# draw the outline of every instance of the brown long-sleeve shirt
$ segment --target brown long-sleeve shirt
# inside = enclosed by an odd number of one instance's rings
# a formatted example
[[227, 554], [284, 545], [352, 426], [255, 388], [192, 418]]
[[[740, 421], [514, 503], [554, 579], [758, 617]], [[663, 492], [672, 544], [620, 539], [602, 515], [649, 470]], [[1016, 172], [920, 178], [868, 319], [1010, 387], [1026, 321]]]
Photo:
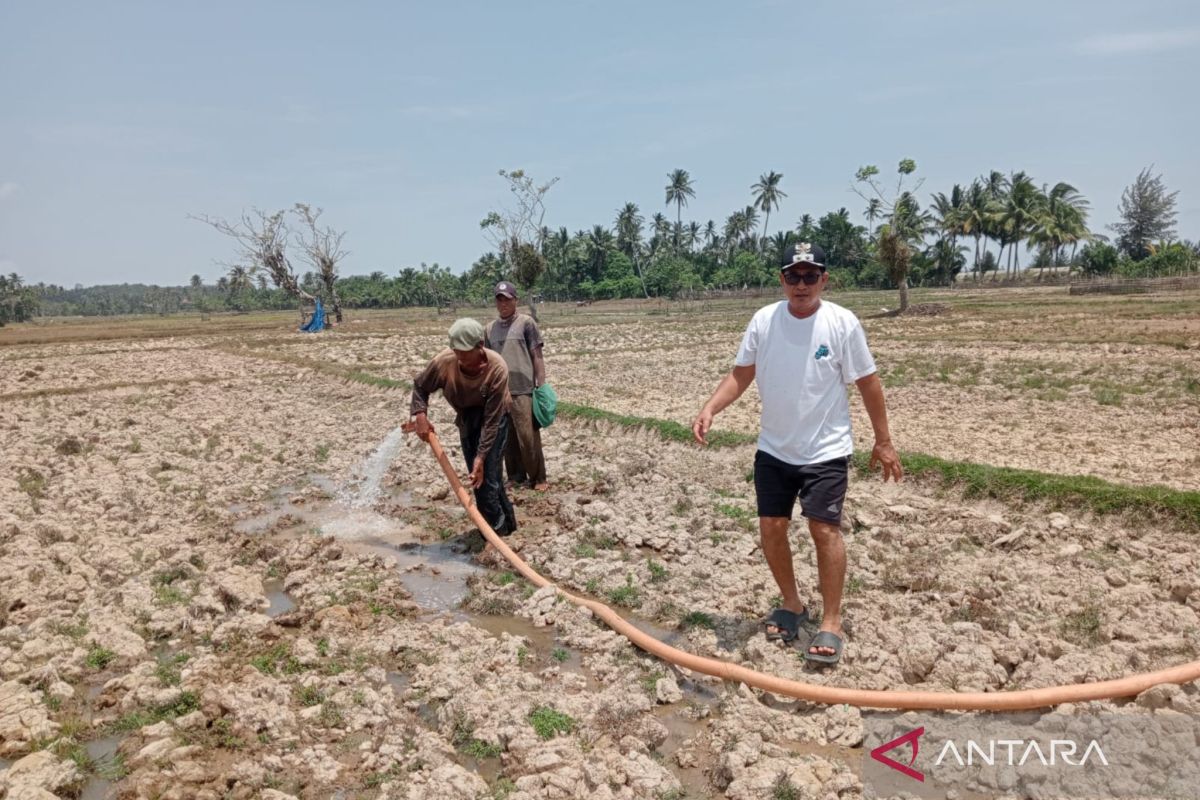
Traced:
[[479, 375], [473, 376], [465, 375], [459, 367], [454, 351], [448, 348], [433, 358], [424, 370], [414, 379], [410, 414], [427, 412], [429, 396], [440, 389], [445, 399], [456, 412], [456, 426], [463, 427], [463, 411], [475, 408], [483, 408], [483, 425], [477, 457], [485, 459], [493, 446], [501, 419], [511, 408], [509, 388], [508, 369], [503, 358], [496, 352], [484, 349], [488, 363]]

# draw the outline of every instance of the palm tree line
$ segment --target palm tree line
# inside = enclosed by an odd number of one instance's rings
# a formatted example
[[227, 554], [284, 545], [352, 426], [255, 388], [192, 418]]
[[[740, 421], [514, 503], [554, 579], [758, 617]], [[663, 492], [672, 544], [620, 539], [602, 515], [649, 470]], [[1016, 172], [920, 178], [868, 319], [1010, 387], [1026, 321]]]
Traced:
[[[771, 264], [794, 241], [814, 241], [822, 246], [837, 280], [844, 285], [887, 287], [889, 280], [876, 259], [879, 229], [885, 213], [877, 199], [870, 199], [862, 213], [866, 226], [854, 223], [850, 211], [842, 207], [819, 218], [804, 213], [792, 228], [771, 232], [771, 221], [786, 197], [781, 172], [764, 172], [750, 188], [749, 204], [730, 213], [723, 221], [685, 221], [681, 214], [698, 190], [689, 171], [677, 168], [668, 174], [663, 197], [667, 212], [674, 211], [674, 221], [659, 210], [648, 216], [636, 202], [626, 202], [616, 210], [611, 226], [599, 224], [572, 234], [565, 228], [544, 231], [542, 238], [546, 269], [538, 285], [555, 295], [613, 297], [677, 292], [681, 290], [759, 285], [774, 279]], [[1026, 172], [991, 172], [964, 186], [955, 184], [948, 193], [934, 193], [927, 208], [910, 192], [899, 197], [907, 227], [921, 246], [915, 265], [914, 285], [948, 285], [967, 266], [978, 275], [1002, 269], [1008, 278], [1020, 272], [1023, 255], [1042, 268], [1073, 264], [1078, 246], [1094, 237], [1086, 225], [1091, 204], [1069, 182], [1037, 185]]]
[[[820, 244], [836, 286], [895, 289], [896, 280], [880, 262], [881, 235], [899, 227], [914, 253], [906, 280], [912, 286], [950, 286], [961, 272], [1015, 276], [1025, 268], [1070, 267], [1090, 275], [1115, 273], [1136, 277], [1194, 271], [1200, 263], [1200, 245], [1174, 241], [1174, 194], [1146, 169], [1122, 199], [1123, 225], [1110, 226], [1122, 234], [1115, 247], [1088, 228], [1090, 204], [1070, 182], [1038, 183], [1028, 173], [991, 171], [971, 181], [931, 195], [927, 206], [910, 190], [887, 202], [869, 196], [858, 215], [843, 206], [818, 217], [803, 212], [790, 227], [777, 224], [786, 194], [783, 174], [770, 170], [748, 187], [748, 205], [733, 209], [724, 220], [685, 220], [681, 213], [697, 195], [697, 182], [686, 169], [668, 173], [661, 210], [646, 210], [629, 201], [614, 210], [612, 220], [577, 230], [541, 228], [536, 238], [544, 265], [526, 291], [557, 299], [674, 296], [689, 291], [771, 285], [777, 280], [777, 261], [783, 250], [797, 240]], [[194, 275], [188, 287], [129, 285], [66, 288], [42, 284], [26, 286], [16, 274], [0, 277], [0, 323], [42, 314], [171, 313], [178, 310], [249, 310], [293, 307], [294, 301], [253, 267], [234, 265], [213, 285]], [[346, 307], [371, 308], [486, 302], [496, 281], [515, 277], [503, 254], [488, 252], [461, 274], [438, 264], [338, 278], [335, 285]], [[310, 271], [299, 278], [299, 286], [314, 295], [321, 290], [320, 276]]]

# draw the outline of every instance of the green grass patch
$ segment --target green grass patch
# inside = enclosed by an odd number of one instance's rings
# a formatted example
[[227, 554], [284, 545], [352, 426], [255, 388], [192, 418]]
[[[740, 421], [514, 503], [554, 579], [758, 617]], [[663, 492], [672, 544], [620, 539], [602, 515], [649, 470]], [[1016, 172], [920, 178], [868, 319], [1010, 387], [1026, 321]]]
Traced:
[[729, 504], [721, 504], [715, 505], [715, 510], [721, 514], [732, 519], [742, 522], [748, 521], [754, 518], [754, 513], [750, 510]]
[[608, 599], [615, 605], [631, 608], [635, 608], [641, 604], [640, 593], [636, 585], [634, 585], [632, 575], [627, 575], [625, 584], [608, 592]]
[[312, 686], [303, 686], [298, 689], [296, 695], [297, 699], [303, 706], [308, 707], [314, 706], [323, 703], [325, 699], [325, 695], [318, 687]]
[[567, 661], [570, 657], [569, 651], [560, 647], [555, 647], [551, 654], [552, 659], [560, 663]]
[[50, 629], [53, 633], [65, 636], [75, 641], [79, 641], [89, 631], [86, 614], [77, 620], [51, 623]]
[[665, 566], [651, 559], [647, 559], [647, 565], [650, 575], [651, 582], [659, 582], [664, 580], [669, 576]]
[[575, 727], [575, 720], [568, 715], [558, 711], [549, 706], [542, 706], [530, 711], [528, 719], [538, 736], [544, 740], [549, 740], [560, 734], [572, 733]]
[[[1081, 507], [1098, 514], [1129, 512], [1173, 517], [1191, 528], [1200, 529], [1200, 492], [1177, 490], [1160, 486], [1131, 486], [1112, 483], [1096, 477], [1065, 475], [963, 462], [954, 462], [919, 453], [903, 453], [900, 458], [907, 473], [914, 476], [933, 476], [961, 488], [966, 496], [1048, 503], [1056, 507]], [[853, 458], [859, 473], [868, 473], [869, 452], [861, 451]]]
[[199, 698], [195, 692], [189, 691], [184, 691], [172, 702], [146, 709], [139, 710], [127, 713], [111, 723], [111, 729], [115, 732], [128, 732], [137, 730], [147, 725], [153, 724], [183, 716], [199, 708]]
[[[558, 415], [568, 418], [606, 422], [625, 427], [651, 430], [665, 440], [691, 444], [694, 440], [691, 428], [675, 421], [656, 418], [617, 414], [590, 406], [560, 401], [557, 408]], [[757, 441], [757, 436], [729, 431], [710, 431], [707, 437], [710, 446], [722, 447], [749, 444]]]
[[1102, 622], [1101, 609], [1098, 603], [1093, 599], [1084, 604], [1080, 609], [1065, 616], [1060, 623], [1060, 631], [1065, 638], [1078, 645], [1088, 647], [1097, 645], [1102, 643], [1101, 628]]
[[711, 629], [715, 629], [715, 622], [712, 616], [706, 612], [698, 611], [692, 611], [687, 614], [680, 620], [679, 627], [683, 629], [688, 629], [696, 627], [701, 627]]
[[17, 481], [19, 489], [25, 493], [34, 501], [44, 498], [45, 494], [45, 489], [47, 481], [44, 475], [36, 469], [28, 468], [22, 468], [17, 475]]
[[411, 384], [406, 381], [399, 381], [358, 370], [348, 372], [346, 377], [351, 381], [379, 388], [394, 389], [398, 388], [403, 389], [412, 389]]
[[185, 663], [189, 659], [189, 655], [185, 653], [181, 653], [159, 662], [156, 668], [155, 673], [158, 678], [164, 685], [171, 686], [176, 686], [180, 684], [181, 680], [181, 675], [180, 666]]
[[460, 747], [461, 752], [469, 756], [478, 760], [498, 758], [503, 750], [500, 745], [491, 743], [475, 738], [471, 738]]
[[266, 652], [251, 659], [250, 664], [260, 672], [267, 675], [274, 675], [278, 672], [289, 675], [299, 674], [304, 671], [303, 665], [291, 655], [289, 647], [285, 644], [281, 643], [276, 645]]
[[85, 665], [91, 669], [98, 670], [104, 670], [116, 657], [115, 651], [97, 645], [90, 649], [85, 658]]

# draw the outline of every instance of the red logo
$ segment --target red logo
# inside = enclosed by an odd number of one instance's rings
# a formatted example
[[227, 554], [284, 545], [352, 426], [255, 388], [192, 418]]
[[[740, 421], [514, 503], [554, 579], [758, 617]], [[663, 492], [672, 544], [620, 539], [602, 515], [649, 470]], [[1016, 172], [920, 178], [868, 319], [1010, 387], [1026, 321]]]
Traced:
[[[870, 751], [870, 757], [920, 782], [924, 782], [924, 774], [911, 766], [915, 761], [919, 748], [919, 738], [925, 731], [923, 725], [881, 745]], [[912, 747], [912, 756], [907, 764], [901, 763], [883, 754], [906, 744]]]

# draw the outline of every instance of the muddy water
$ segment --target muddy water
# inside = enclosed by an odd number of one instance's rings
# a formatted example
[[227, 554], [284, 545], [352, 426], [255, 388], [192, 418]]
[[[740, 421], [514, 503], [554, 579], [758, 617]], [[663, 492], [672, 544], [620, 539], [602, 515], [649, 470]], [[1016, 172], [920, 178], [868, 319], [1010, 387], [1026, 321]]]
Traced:
[[[86, 751], [98, 770], [103, 770], [113, 765], [116, 758], [117, 749], [124, 738], [123, 736], [110, 736], [85, 742]], [[97, 776], [92, 776], [84, 785], [79, 796], [80, 800], [110, 800], [116, 796], [116, 788], [113, 782]]]
[[291, 595], [283, 590], [283, 581], [278, 579], [264, 581], [264, 589], [270, 604], [266, 611], [267, 617], [274, 618], [293, 610], [297, 605]]
[[[307, 481], [328, 499], [309, 499], [296, 487], [285, 487], [274, 493], [270, 507], [256, 510], [244, 507], [231, 508], [240, 518], [234, 529], [251, 535], [285, 527], [300, 535], [307, 532], [337, 538], [354, 551], [376, 555], [394, 562], [404, 585], [427, 618], [449, 616], [456, 621], [464, 621], [498, 638], [504, 633], [522, 637], [530, 644], [526, 668], [537, 673], [551, 668], [584, 676], [588, 690], [601, 690], [601, 683], [584, 664], [583, 654], [562, 644], [554, 627], [537, 627], [524, 618], [504, 615], [482, 615], [465, 610], [460, 606], [469, 593], [468, 579], [487, 570], [476, 562], [460, 538], [431, 543], [422, 541], [420, 528], [374, 510], [383, 502], [404, 507], [412, 504], [411, 491], [383, 489], [383, 480], [403, 441], [398, 428], [358, 467], [356, 476], [347, 486], [339, 487], [322, 475], [310, 475]], [[719, 715], [718, 706], [724, 690], [676, 676], [684, 697], [682, 702], [658, 707], [654, 713], [670, 733], [658, 751], [683, 785], [687, 797], [713, 797], [706, 772], [701, 767], [683, 768], [672, 757], [679, 749], [705, 731]], [[788, 747], [798, 754], [818, 755], [846, 763], [857, 773], [861, 759], [861, 749], [793, 743]], [[278, 579], [263, 583], [270, 603], [267, 615], [275, 617], [293, 609], [296, 604]], [[625, 618], [638, 629], [668, 644], [676, 643], [682, 633], [625, 613]], [[500, 759], [477, 759], [461, 754], [460, 761], [490, 783], [499, 776]], [[409, 675], [392, 671], [386, 677], [398, 697], [403, 697], [409, 686]], [[104, 794], [88, 795], [84, 795], [99, 800]], [[107, 783], [95, 779], [88, 785]]]

